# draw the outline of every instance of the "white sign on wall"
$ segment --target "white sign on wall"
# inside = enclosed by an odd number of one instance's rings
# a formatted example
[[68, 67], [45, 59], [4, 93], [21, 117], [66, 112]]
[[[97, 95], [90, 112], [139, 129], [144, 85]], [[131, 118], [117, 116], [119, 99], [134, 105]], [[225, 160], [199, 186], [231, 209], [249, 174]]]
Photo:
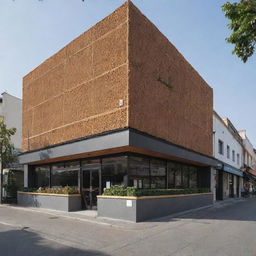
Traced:
[[106, 188], [110, 188], [111, 187], [111, 183], [112, 182], [108, 181], [106, 183]]
[[126, 206], [128, 207], [132, 207], [132, 200], [126, 200]]

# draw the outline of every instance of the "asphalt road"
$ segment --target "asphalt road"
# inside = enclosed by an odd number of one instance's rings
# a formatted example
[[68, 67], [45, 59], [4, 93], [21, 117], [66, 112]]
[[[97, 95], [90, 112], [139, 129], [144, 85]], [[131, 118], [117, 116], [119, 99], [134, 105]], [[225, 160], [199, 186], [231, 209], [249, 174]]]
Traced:
[[138, 224], [108, 221], [99, 221], [93, 218], [83, 219], [76, 219], [59, 215], [33, 211], [10, 207], [0, 207], [0, 256], [47, 256], [64, 255], [62, 256], [109, 255], [115, 255], [130, 256], [134, 255], [161, 256], [165, 255], [180, 256], [186, 256], [190, 255], [201, 256], [256, 256], [256, 198], [252, 198], [241, 202], [219, 204], [214, 207], [181, 216], [177, 218], [167, 218], [156, 221]]

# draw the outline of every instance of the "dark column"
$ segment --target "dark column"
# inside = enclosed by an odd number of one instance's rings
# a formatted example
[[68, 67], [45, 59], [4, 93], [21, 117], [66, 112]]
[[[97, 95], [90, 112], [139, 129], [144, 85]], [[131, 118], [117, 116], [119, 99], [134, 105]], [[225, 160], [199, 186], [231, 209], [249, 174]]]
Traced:
[[201, 188], [209, 188], [210, 190], [211, 186], [211, 168], [209, 167], [200, 167], [198, 171], [198, 187]]

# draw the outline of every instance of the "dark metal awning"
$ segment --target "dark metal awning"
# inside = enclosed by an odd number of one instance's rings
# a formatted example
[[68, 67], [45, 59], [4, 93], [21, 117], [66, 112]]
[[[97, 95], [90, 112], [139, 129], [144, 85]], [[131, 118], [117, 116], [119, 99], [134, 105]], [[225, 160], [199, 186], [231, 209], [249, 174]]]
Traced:
[[235, 168], [225, 165], [224, 164], [223, 169], [224, 171], [238, 176], [243, 177], [243, 172]]
[[253, 182], [256, 182], [256, 178], [250, 174], [246, 172], [243, 173], [245, 180]]
[[243, 177], [243, 172], [240, 170], [233, 167], [232, 167], [220, 162], [217, 167], [217, 170], [225, 171], [225, 172], [233, 174], [238, 176]]

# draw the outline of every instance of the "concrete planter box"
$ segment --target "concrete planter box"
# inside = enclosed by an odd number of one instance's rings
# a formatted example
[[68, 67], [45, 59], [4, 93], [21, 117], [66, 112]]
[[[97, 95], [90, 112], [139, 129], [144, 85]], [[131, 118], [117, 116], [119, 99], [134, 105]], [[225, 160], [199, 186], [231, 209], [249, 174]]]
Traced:
[[81, 210], [81, 198], [80, 194], [69, 195], [63, 194], [52, 194], [40, 193], [22, 192], [18, 192], [17, 201], [18, 205], [22, 206], [31, 207], [43, 208], [57, 210], [71, 212], [69, 211], [74, 211]]
[[151, 219], [158, 218], [176, 213], [185, 211], [206, 206], [213, 204], [213, 193], [201, 193], [197, 194], [174, 195], [160, 196], [133, 197], [98, 196], [98, 217], [105, 217], [117, 219], [121, 219], [135, 222], [139, 222]]

